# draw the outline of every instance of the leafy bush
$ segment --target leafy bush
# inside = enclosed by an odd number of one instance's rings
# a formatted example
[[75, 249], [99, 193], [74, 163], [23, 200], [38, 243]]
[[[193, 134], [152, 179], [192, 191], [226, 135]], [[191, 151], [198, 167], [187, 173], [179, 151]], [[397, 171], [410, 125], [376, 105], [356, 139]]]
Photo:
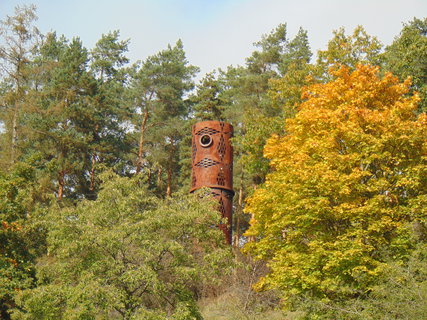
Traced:
[[97, 200], [80, 202], [76, 207], [56, 208], [52, 209], [46, 222], [48, 229], [48, 254], [41, 259], [37, 266], [38, 286], [31, 290], [25, 290], [19, 295], [20, 310], [14, 313], [14, 319], [147, 319], [162, 319], [167, 316], [177, 319], [202, 319], [194, 302], [195, 292], [200, 284], [215, 281], [229, 263], [230, 250], [223, 239], [223, 235], [215, 226], [220, 220], [213, 203], [196, 195], [182, 195], [162, 200], [155, 197], [148, 191], [145, 182], [138, 176], [134, 178], [119, 178], [112, 174], [107, 174], [102, 177], [105, 182]]

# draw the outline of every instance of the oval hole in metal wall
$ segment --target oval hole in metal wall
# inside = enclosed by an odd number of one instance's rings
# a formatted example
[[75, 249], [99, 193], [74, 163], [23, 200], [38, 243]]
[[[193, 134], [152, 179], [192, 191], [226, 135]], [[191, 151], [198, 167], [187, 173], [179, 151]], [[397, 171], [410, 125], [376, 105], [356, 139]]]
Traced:
[[212, 138], [208, 135], [202, 135], [200, 139], [200, 145], [203, 147], [207, 147], [211, 146], [213, 142]]

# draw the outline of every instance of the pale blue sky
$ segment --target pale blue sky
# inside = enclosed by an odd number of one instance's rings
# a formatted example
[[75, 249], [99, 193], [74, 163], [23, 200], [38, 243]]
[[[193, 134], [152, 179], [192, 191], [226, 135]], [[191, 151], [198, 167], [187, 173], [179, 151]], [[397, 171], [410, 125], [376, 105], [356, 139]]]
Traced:
[[229, 65], [243, 64], [253, 50], [252, 43], [258, 41], [262, 34], [268, 33], [280, 23], [287, 23], [289, 37], [293, 37], [300, 27], [307, 29], [313, 53], [326, 47], [328, 41], [332, 36], [332, 31], [343, 26], [349, 34], [358, 24], [363, 25], [369, 34], [376, 36], [385, 44], [389, 44], [401, 29], [402, 23], [410, 20], [414, 17], [422, 18], [427, 16], [427, 0], [138, 0], [36, 0], [30, 1], [0, 0], [0, 19], [13, 14], [14, 6], [32, 3], [37, 6], [39, 19], [38, 25], [42, 32], [55, 31], [69, 38], [76, 36], [81, 38], [85, 46], [91, 48], [103, 33], [114, 30], [120, 30], [122, 39], [131, 39], [129, 56], [132, 61], [141, 60], [165, 48], [168, 43], [174, 44], [178, 38], [182, 39], [190, 63], [201, 67], [202, 74], [219, 67], [224, 68]]

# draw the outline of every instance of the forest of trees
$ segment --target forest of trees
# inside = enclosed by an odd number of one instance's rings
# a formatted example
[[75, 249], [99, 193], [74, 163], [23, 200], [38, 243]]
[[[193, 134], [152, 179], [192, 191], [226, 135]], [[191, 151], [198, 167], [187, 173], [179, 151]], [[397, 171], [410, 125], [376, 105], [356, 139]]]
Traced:
[[[255, 49], [243, 65], [214, 70], [195, 82], [199, 69], [187, 60], [181, 39], [142, 61], [131, 63], [127, 57], [129, 40], [121, 40], [119, 30], [102, 35], [94, 48], [85, 48], [78, 37], [70, 39], [52, 32], [43, 35], [38, 29], [36, 7], [22, 6], [0, 23], [0, 319], [427, 319], [427, 18], [408, 20], [388, 47], [359, 27], [349, 33], [343, 29], [335, 30], [325, 50], [312, 54], [306, 31], [302, 28], [291, 38], [284, 23], [254, 43]], [[220, 220], [215, 204], [204, 190], [190, 196], [191, 148], [191, 125], [201, 120], [223, 120], [234, 125], [234, 186], [233, 247], [229, 247], [216, 227]]]

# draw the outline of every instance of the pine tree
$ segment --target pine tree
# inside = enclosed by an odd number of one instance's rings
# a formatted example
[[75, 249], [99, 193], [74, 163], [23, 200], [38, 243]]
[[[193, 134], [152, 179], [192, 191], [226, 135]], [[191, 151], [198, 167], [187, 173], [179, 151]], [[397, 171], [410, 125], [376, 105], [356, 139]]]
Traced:
[[40, 54], [36, 59], [37, 66], [41, 69], [38, 81], [38, 87], [31, 91], [27, 100], [24, 121], [27, 131], [25, 145], [28, 154], [33, 153], [41, 154], [45, 162], [46, 172], [55, 183], [56, 195], [61, 200], [65, 195], [72, 198], [81, 197], [89, 192], [88, 174], [91, 166], [90, 157], [91, 144], [93, 140], [93, 130], [96, 126], [94, 102], [93, 98], [97, 88], [95, 80], [88, 71], [88, 52], [76, 38], [69, 42], [63, 37], [59, 38], [54, 34], [49, 34], [40, 50]]
[[[189, 103], [185, 100], [185, 96], [194, 86], [193, 78], [198, 69], [192, 65], [188, 65], [183, 48], [182, 42], [178, 41], [174, 47], [171, 46], [155, 55], [150, 57], [144, 62], [139, 70], [133, 83], [134, 98], [137, 117], [135, 127], [139, 128], [138, 137], [138, 153], [136, 171], [141, 172], [143, 164], [150, 164], [148, 170], [151, 178], [153, 174], [153, 169], [157, 170], [157, 189], [170, 197], [173, 186], [177, 184], [180, 166], [180, 148], [184, 146], [180, 144], [184, 136], [188, 135], [189, 129], [185, 126], [190, 113]], [[167, 178], [164, 184], [164, 174]]]
[[101, 164], [109, 168], [114, 168], [118, 173], [125, 174], [127, 170], [126, 156], [130, 148], [130, 143], [127, 139], [125, 123], [130, 117], [130, 108], [126, 98], [127, 88], [127, 84], [130, 70], [124, 66], [130, 61], [125, 55], [128, 49], [129, 40], [119, 41], [119, 31], [114, 31], [102, 36], [91, 51], [90, 58], [90, 70], [96, 80], [96, 90], [91, 98], [93, 105], [93, 126], [91, 134], [90, 150], [91, 166], [89, 176], [90, 183], [88, 196], [94, 197], [96, 194], [96, 169]]
[[415, 19], [404, 25], [404, 26], [400, 34], [395, 39], [391, 45], [387, 47], [384, 55], [385, 59], [385, 68], [390, 71], [399, 76], [402, 80], [408, 77], [412, 77], [413, 83], [413, 87], [412, 89], [420, 93], [422, 100], [419, 108], [419, 112], [426, 112], [427, 108], [427, 18], [421, 19], [413, 18]]
[[199, 121], [212, 120], [218, 120], [216, 121], [224, 120], [224, 106], [225, 102], [221, 96], [223, 89], [219, 79], [217, 79], [215, 72], [205, 74], [205, 77], [201, 80], [199, 85], [197, 85], [197, 90], [195, 94], [191, 97], [192, 109], [194, 112], [194, 118]]
[[[269, 169], [268, 160], [261, 155], [267, 138], [274, 133], [282, 134], [282, 123], [286, 117], [292, 116], [293, 112], [287, 112], [295, 106], [290, 102], [291, 107], [285, 108], [277, 99], [280, 94], [288, 95], [287, 99], [291, 98], [298, 102], [299, 84], [305, 81], [305, 77], [309, 71], [308, 65], [311, 55], [306, 32], [302, 28], [295, 37], [289, 41], [285, 24], [281, 24], [255, 44], [258, 49], [248, 58], [244, 67], [231, 67], [219, 74], [218, 81], [221, 89], [217, 95], [223, 106], [223, 118], [232, 123], [235, 129], [235, 137], [233, 141], [235, 156], [235, 186], [239, 193], [235, 213], [237, 230], [235, 239], [239, 238], [240, 228], [245, 229], [247, 222], [242, 212], [244, 198], [258, 185], [263, 182]], [[291, 94], [280, 92], [276, 82], [284, 74], [289, 76], [288, 84], [293, 81], [292, 76], [300, 72], [300, 77], [294, 87], [298, 87]], [[276, 91], [276, 99], [272, 98]]]

